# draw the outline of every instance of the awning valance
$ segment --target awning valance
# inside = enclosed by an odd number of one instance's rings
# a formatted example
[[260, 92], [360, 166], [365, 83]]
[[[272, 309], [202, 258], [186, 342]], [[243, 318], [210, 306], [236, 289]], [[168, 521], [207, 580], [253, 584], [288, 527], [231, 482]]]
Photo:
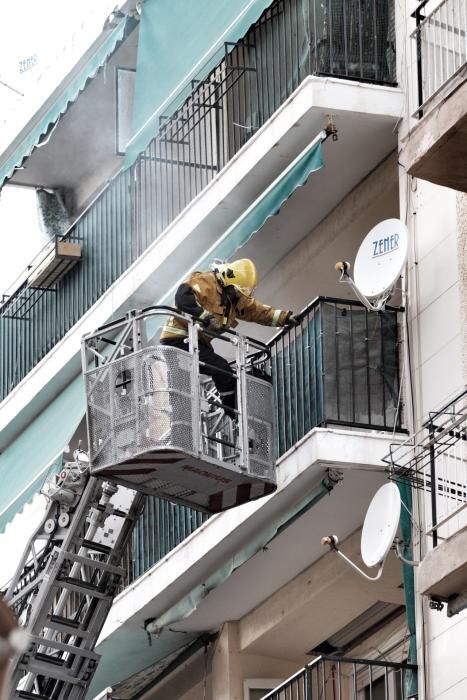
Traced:
[[67, 110], [70, 104], [74, 102], [80, 93], [85, 87], [88, 80], [93, 78], [114, 51], [119, 43], [124, 37], [129, 24], [134, 24], [134, 20], [124, 16], [113, 30], [108, 30], [101, 35], [101, 41], [97, 41], [73, 69], [66, 78], [36, 113], [33, 118], [4, 152], [0, 157], [0, 188], [5, 182], [40, 143], [49, 130]]
[[85, 412], [85, 394], [82, 376], [78, 376], [15, 440], [0, 456], [0, 533], [5, 526], [39, 490], [47, 475], [56, 468], [60, 468], [62, 455]]

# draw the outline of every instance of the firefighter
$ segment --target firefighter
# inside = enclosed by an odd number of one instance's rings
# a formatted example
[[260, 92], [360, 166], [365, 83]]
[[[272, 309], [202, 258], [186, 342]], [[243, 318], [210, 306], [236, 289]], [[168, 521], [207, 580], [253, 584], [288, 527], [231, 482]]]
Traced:
[[[232, 262], [214, 265], [211, 272], [193, 272], [188, 279], [179, 286], [175, 296], [175, 303], [178, 310], [189, 314], [200, 322], [211, 332], [220, 333], [225, 329], [234, 328], [238, 325], [238, 319], [270, 326], [298, 325], [299, 321], [292, 312], [274, 309], [255, 300], [252, 295], [258, 283], [258, 276], [255, 264], [249, 259], [241, 259]], [[214, 352], [209, 336], [200, 331], [199, 338], [199, 361], [211, 366], [202, 368], [202, 372], [211, 377], [219, 393], [226, 414], [231, 418], [235, 418], [236, 398], [236, 386], [232, 370], [226, 359]], [[186, 322], [175, 317], [171, 317], [164, 327], [161, 337], [161, 344], [188, 350], [186, 340], [188, 333]]]
[[18, 627], [16, 619], [8, 606], [0, 599], [0, 700], [6, 700], [6, 688], [5, 688], [7, 677], [9, 659], [15, 653], [24, 653], [27, 649], [29, 645], [29, 635], [23, 630]]

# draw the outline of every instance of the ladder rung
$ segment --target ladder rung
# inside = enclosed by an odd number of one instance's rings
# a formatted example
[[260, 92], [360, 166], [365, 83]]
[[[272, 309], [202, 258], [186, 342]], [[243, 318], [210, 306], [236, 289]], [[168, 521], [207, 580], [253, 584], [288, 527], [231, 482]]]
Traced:
[[85, 639], [89, 638], [90, 634], [87, 630], [80, 629], [80, 622], [66, 618], [63, 618], [59, 616], [51, 615], [47, 617], [47, 622], [45, 626], [51, 629]]
[[92, 584], [90, 584], [79, 579], [75, 579], [70, 577], [65, 577], [61, 579], [57, 579], [54, 583], [55, 586], [70, 589], [68, 590], [74, 591], [83, 595], [90, 595], [91, 597], [109, 600], [113, 599], [113, 594], [109, 594], [104, 592]]
[[63, 659], [59, 659], [50, 655], [45, 654], [40, 652], [36, 652], [34, 658], [41, 662], [48, 663], [58, 666], [63, 666], [65, 660]]
[[72, 628], [75, 630], [79, 628], [81, 622], [57, 615], [52, 614], [48, 616], [49, 622], [58, 624], [62, 627]]
[[20, 698], [26, 700], [49, 700], [51, 699], [47, 696], [43, 696], [43, 695], [27, 691], [19, 691], [12, 697], [15, 698]]
[[85, 682], [77, 678], [66, 672], [66, 668], [59, 668], [49, 663], [45, 663], [41, 661], [30, 658], [28, 662], [23, 662], [18, 665], [18, 668], [33, 674], [38, 675], [72, 684], [74, 685], [85, 686]]
[[80, 539], [79, 541], [82, 547], [104, 554], [111, 554], [112, 548], [108, 546], [95, 542], [85, 539]]
[[[31, 638], [36, 645], [65, 652], [72, 655], [84, 658], [88, 658], [97, 661], [100, 659], [100, 655], [91, 650], [85, 648], [55, 640], [45, 639], [36, 635]], [[47, 659], [49, 659], [50, 655], [46, 655]], [[38, 653], [36, 653], [36, 658], [38, 657]]]
[[64, 554], [63, 558], [80, 564], [84, 566], [88, 566], [121, 576], [124, 574], [124, 570], [122, 568], [92, 559], [88, 557], [84, 557], [80, 555], [73, 553], [69, 552]]

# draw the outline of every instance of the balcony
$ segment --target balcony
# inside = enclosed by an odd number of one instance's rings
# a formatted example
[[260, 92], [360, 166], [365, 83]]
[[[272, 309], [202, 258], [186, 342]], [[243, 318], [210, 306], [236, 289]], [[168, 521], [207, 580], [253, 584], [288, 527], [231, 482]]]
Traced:
[[446, 604], [448, 616], [455, 615], [466, 606], [467, 592], [467, 455], [466, 447], [467, 433], [467, 392], [463, 390], [461, 394], [437, 411], [430, 412], [429, 418], [422, 429], [401, 446], [392, 448], [388, 461], [400, 480], [408, 482], [420, 491], [419, 512], [421, 530], [426, 539], [425, 548], [426, 552], [417, 570], [417, 587], [420, 593], [430, 598], [432, 607], [441, 610]]
[[465, 167], [467, 152], [467, 10], [464, 0], [444, 0], [430, 14], [424, 15], [425, 8], [430, 8], [429, 0], [423, 0], [414, 14], [417, 21], [417, 28], [412, 36], [416, 49], [418, 92], [418, 105], [415, 115], [420, 121], [409, 133], [403, 145], [401, 160], [411, 175], [461, 191], [467, 191], [467, 177]]
[[270, 343], [271, 353], [271, 369], [276, 395], [276, 422], [278, 429], [278, 454], [282, 455], [313, 428], [336, 426], [358, 429], [401, 431], [400, 391], [399, 374], [398, 315], [397, 310], [388, 309], [384, 314], [370, 314], [360, 303], [321, 297], [311, 304], [301, 313], [301, 324], [297, 328], [280, 332]]
[[[261, 179], [252, 174], [255, 184], [245, 182], [247, 195], [232, 198], [243, 210], [250, 202], [244, 199], [267, 185], [266, 177], [273, 177], [286, 154], [290, 159], [322, 125], [326, 114], [336, 111], [331, 104], [343, 81], [361, 88], [351, 110], [376, 103], [372, 92], [363, 99], [364, 87], [378, 89], [383, 102], [395, 85], [393, 22], [386, 2], [346, 4], [344, 12], [340, 3], [290, 0], [276, 0], [236, 46], [225, 46], [225, 56], [204, 81], [194, 84], [191, 95], [171, 117], [161, 120], [158, 134], [130, 169], [118, 172], [80, 215], [64, 238], [71, 242], [80, 242], [84, 259], [51, 289], [28, 285], [23, 279], [4, 299], [0, 310], [4, 361], [0, 377], [0, 399], [7, 396], [142, 254], [163, 235], [169, 225], [203, 192], [268, 121], [302, 87], [311, 94], [309, 76], [322, 76], [326, 83], [314, 83], [318, 106], [310, 119], [310, 109], [283, 140], [275, 162], [264, 163]], [[395, 147], [393, 129], [400, 107], [393, 105], [372, 121], [369, 115], [345, 113], [348, 130], [344, 148], [356, 149], [361, 138], [373, 148], [361, 147], [365, 154], [341, 183], [334, 180], [324, 201], [325, 209], [316, 209], [316, 216], [321, 218]], [[51, 185], [44, 177], [58, 182], [66, 164], [57, 145], [63, 144], [68, 115], [64, 115], [49, 142], [29, 156], [26, 169], [15, 172], [11, 183]], [[76, 123], [94, 123], [94, 104], [83, 95], [76, 103], [70, 126], [76, 134]], [[79, 187], [79, 171], [75, 183], [67, 181], [69, 188]], [[217, 231], [226, 225], [218, 216]], [[343, 159], [352, 162], [353, 156], [344, 152]], [[198, 238], [207, 247], [213, 242]]]
[[387, 661], [379, 661], [321, 656], [309, 664], [299, 672], [269, 693], [263, 696], [260, 700], [287, 700], [291, 697], [295, 700], [307, 700], [311, 698], [339, 698], [339, 700], [370, 700], [378, 698], [378, 700], [405, 700], [412, 695], [406, 695], [406, 683], [410, 674], [416, 673], [418, 667], [405, 663], [394, 663]]

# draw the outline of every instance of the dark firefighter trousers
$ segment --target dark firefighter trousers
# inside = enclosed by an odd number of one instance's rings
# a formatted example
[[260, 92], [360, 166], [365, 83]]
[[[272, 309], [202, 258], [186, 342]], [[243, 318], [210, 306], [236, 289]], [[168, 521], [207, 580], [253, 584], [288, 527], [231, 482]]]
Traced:
[[[227, 415], [233, 419], [236, 417], [236, 381], [231, 367], [226, 359], [214, 352], [211, 346], [200, 340], [199, 347], [200, 373], [211, 377], [219, 393], [222, 404]], [[188, 346], [183, 338], [168, 338], [161, 340], [161, 344], [188, 351]], [[210, 366], [204, 366], [200, 363], [205, 363]]]

